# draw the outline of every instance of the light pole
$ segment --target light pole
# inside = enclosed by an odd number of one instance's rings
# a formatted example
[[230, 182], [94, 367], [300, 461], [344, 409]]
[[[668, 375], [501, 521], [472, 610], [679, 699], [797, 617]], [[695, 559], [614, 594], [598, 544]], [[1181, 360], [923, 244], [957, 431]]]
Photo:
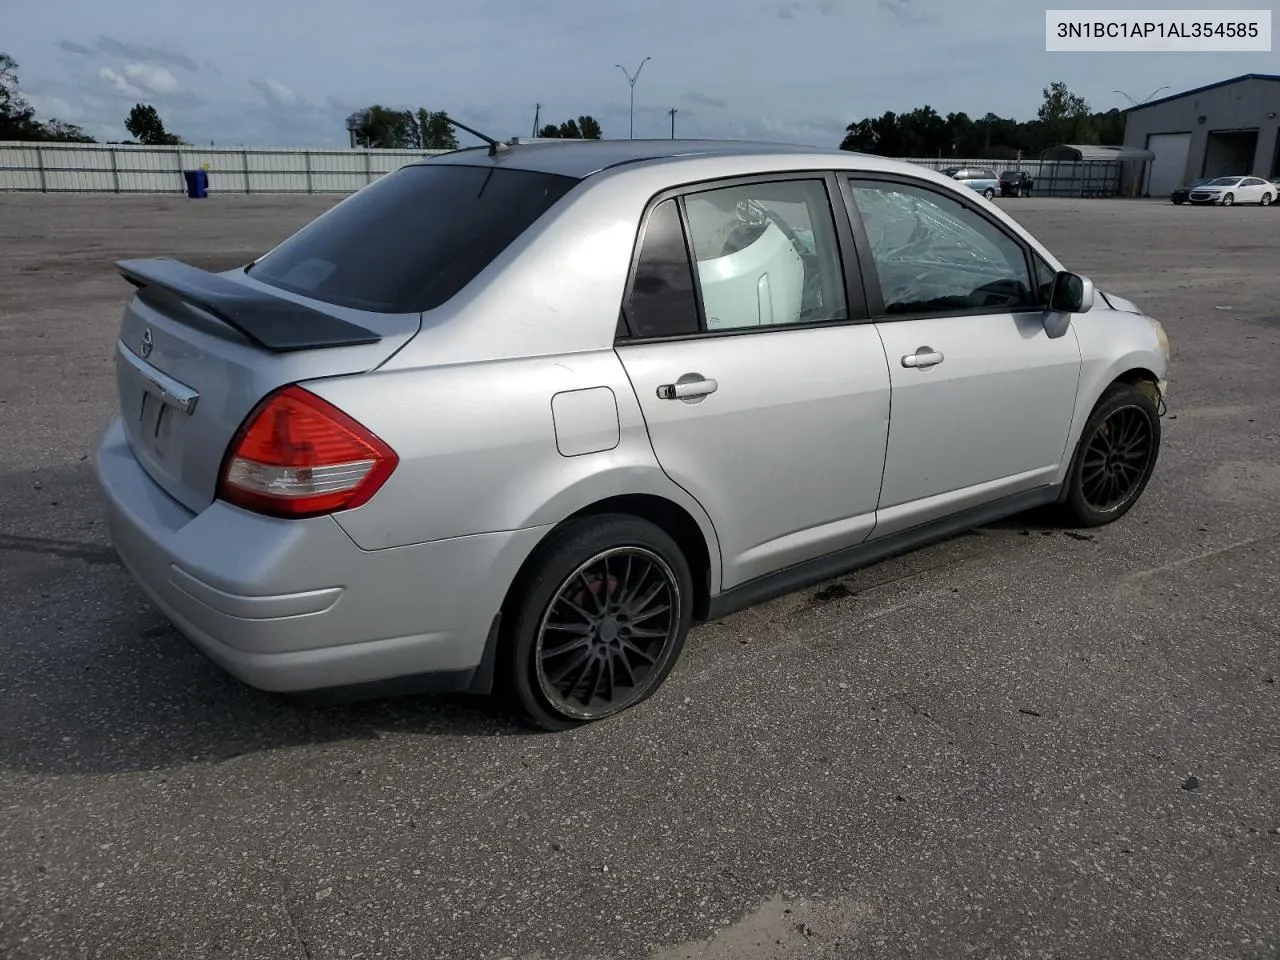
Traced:
[[620, 63], [616, 65], [624, 74], [629, 84], [630, 90], [630, 138], [634, 138], [634, 88], [644, 64], [652, 57], [645, 57], [637, 68], [634, 74], [630, 74]]
[[1163, 90], [1169, 89], [1169, 86], [1161, 86], [1141, 101], [1137, 101], [1127, 93], [1121, 90], [1112, 91], [1121, 95], [1128, 99], [1133, 106], [1139, 106], [1146, 103]]
[[669, 111], [671, 126], [671, 139], [675, 140], [675, 116], [679, 109], [673, 107]]

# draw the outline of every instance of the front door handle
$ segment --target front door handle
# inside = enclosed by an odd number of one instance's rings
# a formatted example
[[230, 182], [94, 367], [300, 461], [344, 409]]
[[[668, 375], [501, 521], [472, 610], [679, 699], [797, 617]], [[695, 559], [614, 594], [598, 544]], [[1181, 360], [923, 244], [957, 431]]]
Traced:
[[660, 399], [669, 400], [677, 399], [686, 400], [702, 398], [718, 390], [718, 384], [716, 380], [695, 375], [687, 375], [673, 384], [660, 385], [657, 389], [657, 395]]
[[903, 356], [901, 362], [903, 367], [912, 368], [927, 368], [941, 363], [944, 359], [944, 355], [928, 346], [920, 346], [914, 354]]

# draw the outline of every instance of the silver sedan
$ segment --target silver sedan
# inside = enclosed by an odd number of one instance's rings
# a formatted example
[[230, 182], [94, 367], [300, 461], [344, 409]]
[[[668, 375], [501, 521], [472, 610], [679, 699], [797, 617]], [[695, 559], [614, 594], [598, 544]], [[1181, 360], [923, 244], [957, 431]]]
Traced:
[[1019, 511], [1054, 503], [1075, 526], [1117, 521], [1137, 502], [1157, 462], [1169, 344], [1159, 323], [1067, 268], [1011, 218], [958, 182], [914, 165], [840, 151], [721, 142], [593, 141], [494, 145], [414, 163], [354, 194], [247, 267], [214, 274], [171, 260], [121, 261], [119, 271], [137, 288], [125, 309], [115, 360], [120, 407], [94, 456], [114, 545], [144, 592], [201, 651], [252, 686], [277, 691], [339, 690], [346, 697], [413, 689], [510, 693], [534, 722], [552, 730], [612, 715], [654, 693], [675, 663], [692, 624]]

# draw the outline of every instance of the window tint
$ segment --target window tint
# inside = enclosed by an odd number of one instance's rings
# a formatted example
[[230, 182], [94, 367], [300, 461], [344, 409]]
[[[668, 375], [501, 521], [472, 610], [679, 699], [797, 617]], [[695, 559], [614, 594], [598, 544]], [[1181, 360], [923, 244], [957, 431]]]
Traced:
[[249, 268], [251, 276], [267, 284], [333, 304], [380, 312], [415, 312], [441, 306], [471, 280], [576, 183], [572, 178], [508, 169], [431, 164], [405, 166], [362, 189], [307, 226]]
[[843, 273], [826, 186], [822, 180], [799, 180], [736, 186], [688, 195], [684, 201], [707, 329], [711, 331], [847, 319]]
[[630, 293], [625, 307], [632, 334], [637, 337], [660, 337], [694, 333], [699, 331], [697, 306], [687, 248], [675, 200], [665, 200], [653, 210], [646, 225]]
[[957, 200], [915, 185], [853, 180], [850, 187], [866, 230], [887, 315], [915, 313], [997, 311], [1030, 307], [1035, 301], [1023, 248], [1000, 229]]

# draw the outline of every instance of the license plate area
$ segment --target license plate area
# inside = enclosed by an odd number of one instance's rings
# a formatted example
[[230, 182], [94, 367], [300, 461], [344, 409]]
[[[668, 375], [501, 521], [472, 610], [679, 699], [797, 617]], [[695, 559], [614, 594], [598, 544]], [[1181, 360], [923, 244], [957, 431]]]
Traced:
[[172, 455], [173, 416], [178, 412], [171, 406], [144, 389], [141, 400], [137, 434], [138, 439], [148, 454], [160, 463], [168, 463]]

